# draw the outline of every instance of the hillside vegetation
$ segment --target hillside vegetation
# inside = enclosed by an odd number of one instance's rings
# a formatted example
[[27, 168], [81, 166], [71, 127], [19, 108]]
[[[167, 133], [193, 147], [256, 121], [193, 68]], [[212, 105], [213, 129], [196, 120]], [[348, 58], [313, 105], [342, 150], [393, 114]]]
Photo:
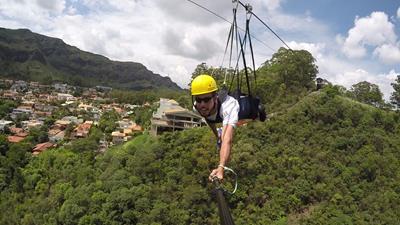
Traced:
[[[400, 220], [400, 191], [398, 183], [400, 177], [399, 152], [400, 140], [399, 114], [387, 112], [326, 92], [316, 92], [309, 95], [288, 110], [284, 115], [276, 116], [266, 123], [254, 122], [237, 129], [230, 166], [239, 173], [239, 191], [228, 198], [236, 224], [397, 224]], [[210, 169], [217, 164], [216, 151], [212, 135], [205, 127], [182, 132], [168, 133], [157, 139], [146, 135], [140, 136], [123, 146], [112, 149], [103, 155], [94, 155], [89, 147], [82, 151], [65, 148], [45, 152], [38, 157], [31, 158], [22, 152], [23, 148], [11, 148], [1, 159], [3, 172], [17, 162], [22, 166], [3, 174], [1, 200], [1, 224], [218, 224], [217, 208], [210, 193], [212, 188], [207, 179]]]
[[[315, 92], [314, 79], [317, 71], [312, 57], [297, 66], [310, 65], [310, 73], [296, 73], [299, 69], [294, 66], [292, 80], [287, 77], [291, 62], [282, 67], [282, 56], [288, 54], [281, 49], [260, 71], [260, 96], [271, 112], [278, 112], [266, 122], [251, 122], [236, 129], [231, 159], [229, 166], [237, 172], [239, 185], [237, 193], [227, 197], [236, 224], [400, 224], [400, 116], [398, 112], [359, 102], [347, 97], [339, 87], [330, 85]], [[218, 164], [218, 156], [212, 131], [204, 127], [154, 137], [144, 134], [121, 146], [113, 147], [103, 154], [95, 153], [100, 135], [98, 129], [92, 130], [90, 138], [77, 140], [68, 145], [44, 152], [36, 157], [31, 157], [29, 143], [8, 144], [0, 134], [0, 224], [219, 224], [216, 201], [211, 193], [213, 188], [208, 179], [209, 171]], [[232, 178], [226, 173], [225, 187], [232, 188]], [[206, 67], [197, 69], [194, 74], [202, 72]], [[297, 52], [308, 56], [308, 52]], [[274, 95], [266, 91], [273, 90]]]

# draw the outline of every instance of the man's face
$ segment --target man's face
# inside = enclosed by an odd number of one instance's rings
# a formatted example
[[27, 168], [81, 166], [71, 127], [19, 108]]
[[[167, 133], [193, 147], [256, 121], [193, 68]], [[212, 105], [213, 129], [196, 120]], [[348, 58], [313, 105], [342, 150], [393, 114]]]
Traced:
[[195, 96], [196, 105], [195, 106], [199, 113], [204, 117], [208, 117], [214, 109], [216, 97], [215, 94], [209, 93], [208, 94], [204, 94]]

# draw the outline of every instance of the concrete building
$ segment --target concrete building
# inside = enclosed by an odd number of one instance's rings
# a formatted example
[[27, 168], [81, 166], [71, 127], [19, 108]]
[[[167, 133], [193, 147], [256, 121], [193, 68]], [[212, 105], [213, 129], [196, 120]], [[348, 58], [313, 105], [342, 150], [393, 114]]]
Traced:
[[70, 94], [58, 93], [57, 94], [57, 100], [64, 101], [62, 100], [67, 101], [75, 101], [76, 99], [75, 97]]
[[163, 132], [168, 131], [172, 132], [201, 126], [205, 125], [205, 122], [201, 116], [194, 112], [186, 109], [182, 107], [174, 100], [161, 98], [160, 101], [160, 106], [154, 114], [151, 120], [151, 133], [154, 135], [158, 135]]
[[115, 145], [121, 144], [128, 140], [128, 136], [124, 133], [118, 132], [120, 131], [114, 131], [116, 132], [112, 132], [111, 137], [112, 135], [112, 143]]
[[21, 121], [22, 127], [23, 129], [28, 131], [29, 130], [33, 128], [40, 128], [44, 123], [43, 121], [35, 120], [28, 120], [26, 121]]
[[9, 128], [13, 123], [13, 121], [9, 121], [5, 120], [1, 119], [3, 120], [0, 120], [0, 131], [4, 131], [4, 129]]

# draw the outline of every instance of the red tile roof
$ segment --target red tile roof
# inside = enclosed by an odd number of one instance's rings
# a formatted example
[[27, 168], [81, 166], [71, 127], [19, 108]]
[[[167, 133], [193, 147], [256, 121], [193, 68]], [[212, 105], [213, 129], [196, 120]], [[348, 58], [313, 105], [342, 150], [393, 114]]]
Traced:
[[17, 143], [22, 141], [23, 139], [24, 141], [24, 137], [14, 136], [9, 136], [7, 137], [9, 142], [12, 143]]
[[44, 142], [46, 143], [41, 143], [36, 145], [34, 149], [31, 151], [36, 152], [42, 152], [53, 146], [53, 144], [49, 142]]
[[21, 128], [13, 127], [10, 127], [10, 132], [14, 134], [15, 134], [25, 131]]

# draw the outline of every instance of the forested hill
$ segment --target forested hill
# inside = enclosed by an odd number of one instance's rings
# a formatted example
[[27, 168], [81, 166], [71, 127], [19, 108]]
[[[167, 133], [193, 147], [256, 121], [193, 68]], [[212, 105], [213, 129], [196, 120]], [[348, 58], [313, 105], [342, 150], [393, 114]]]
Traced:
[[120, 89], [126, 89], [137, 90], [161, 88], [180, 90], [178, 86], [167, 77], [163, 77], [150, 71], [140, 63], [130, 62], [123, 62], [113, 61], [103, 56], [83, 51], [75, 47], [65, 44], [61, 39], [53, 38], [34, 33], [26, 29], [11, 30], [11, 29], [0, 28], [0, 77], [5, 78], [39, 81], [46, 84], [53, 82], [66, 82], [73, 85], [80, 86], [94, 86], [98, 85], [109, 86]]
[[[400, 191], [399, 187], [400, 173], [400, 117], [394, 112], [386, 111], [342, 97], [335, 89], [328, 88], [321, 91], [311, 93], [292, 106], [284, 113], [276, 116], [265, 122], [253, 122], [238, 128], [235, 137], [230, 167], [234, 168], [239, 176], [239, 189], [235, 195], [228, 197], [235, 224], [400, 224]], [[24, 153], [24, 146], [12, 146], [0, 160], [2, 164], [0, 208], [0, 224], [218, 224], [218, 213], [215, 201], [211, 194], [212, 186], [207, 180], [209, 172], [218, 162], [214, 139], [206, 127], [181, 132], [167, 133], [158, 138], [142, 135], [122, 146], [114, 148], [102, 155], [95, 155], [92, 150], [96, 149], [95, 138], [79, 140], [62, 148], [45, 152], [32, 159]]]

